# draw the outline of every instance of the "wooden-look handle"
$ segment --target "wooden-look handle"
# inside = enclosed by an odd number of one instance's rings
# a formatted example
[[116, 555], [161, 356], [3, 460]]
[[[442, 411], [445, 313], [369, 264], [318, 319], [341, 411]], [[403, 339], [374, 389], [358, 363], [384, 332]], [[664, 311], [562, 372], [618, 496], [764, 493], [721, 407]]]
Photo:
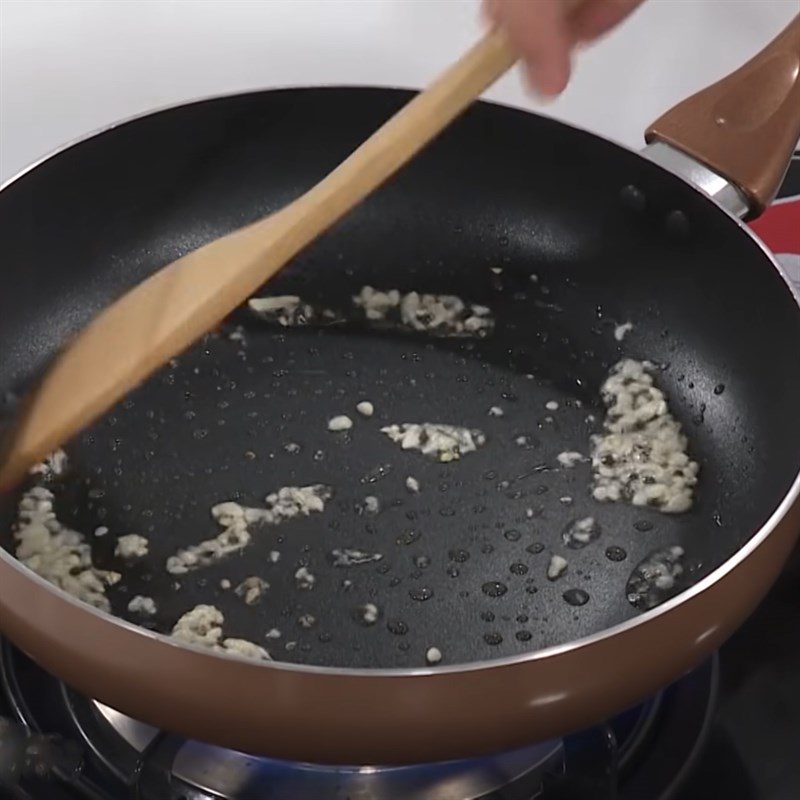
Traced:
[[657, 139], [673, 146], [705, 164], [739, 188], [748, 199], [752, 216], [758, 216], [774, 197], [781, 184], [800, 135], [800, 14], [779, 35], [758, 54], [732, 74], [692, 96], [665, 113], [648, 128], [645, 139], [649, 142]]
[[215, 326], [294, 256], [399, 169], [443, 129], [517, 60], [504, 34], [496, 29], [488, 34], [427, 89], [413, 99], [322, 181], [282, 211], [191, 252], [150, 277], [107, 309], [78, 334], [45, 375], [36, 392], [24, 403], [24, 410], [8, 440], [0, 474], [0, 489], [11, 487], [23, 478], [30, 466], [85, 427], [166, 362]]

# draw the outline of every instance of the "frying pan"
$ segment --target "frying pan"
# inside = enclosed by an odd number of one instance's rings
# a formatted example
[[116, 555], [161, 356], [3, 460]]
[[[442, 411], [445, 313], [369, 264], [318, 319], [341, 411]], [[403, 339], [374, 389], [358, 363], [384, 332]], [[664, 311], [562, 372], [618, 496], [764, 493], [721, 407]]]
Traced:
[[[800, 308], [781, 268], [736, 215], [757, 214], [775, 191], [798, 134], [799, 20], [738, 73], [664, 116], [651, 131], [648, 158], [548, 118], [479, 102], [395, 179], [284, 270], [267, 289], [345, 312], [362, 286], [453, 293], [492, 309], [497, 327], [486, 339], [448, 339], [373, 328], [360, 322], [282, 330], [238, 310], [224, 327], [170, 365], [70, 446], [71, 472], [54, 485], [60, 519], [88, 534], [102, 524], [112, 534], [91, 540], [95, 564], [118, 569], [114, 536], [135, 531], [150, 538], [150, 555], [130, 566], [108, 596], [120, 620], [67, 597], [0, 550], [2, 631], [40, 663], [82, 692], [139, 719], [182, 734], [246, 751], [322, 763], [404, 763], [472, 756], [546, 739], [603, 719], [673, 680], [716, 648], [754, 608], [782, 567], [800, 528]], [[301, 89], [247, 94], [192, 103], [136, 118], [67, 147], [11, 181], [0, 193], [0, 225], [5, 283], [0, 302], [0, 381], [12, 416], [14, 394], [34, 380], [63, 342], [109, 302], [182, 253], [281, 207], [327, 172], [410, 96], [387, 89]], [[555, 456], [563, 450], [585, 451], [604, 414], [598, 386], [621, 357], [649, 359], [702, 469], [695, 506], [682, 516], [591, 500], [589, 465], [559, 470]], [[244, 553], [176, 579], [163, 569], [169, 554], [216, 533], [209, 506], [230, 498], [253, 506], [281, 485], [320, 483], [336, 492], [322, 514], [260, 529]], [[378, 429], [387, 423], [444, 421], [485, 431], [487, 445], [456, 462], [443, 465], [394, 446]], [[225, 613], [225, 634], [267, 644], [275, 661], [265, 664], [178, 644], [161, 634], [196, 603], [213, 603]], [[671, 598], [642, 613], [625, 596], [629, 576], [649, 552], [677, 544], [685, 548], [685, 570]], [[563, 547], [564, 527], [590, 515], [602, 528], [600, 539], [579, 551]], [[219, 584], [256, 574], [271, 586], [253, 607]], [[376, 411], [344, 434], [327, 431], [327, 420], [367, 399]], [[135, 624], [125, 607], [134, 594], [153, 596], [159, 606], [150, 631]], [[330, 552], [344, 546], [382, 554], [381, 561], [344, 568], [331, 565]], [[552, 552], [568, 556], [568, 572], [554, 582], [545, 577]], [[2, 532], [9, 551], [16, 498], [3, 498]], [[293, 574], [304, 565], [317, 577], [312, 590], [298, 589]], [[360, 608], [377, 605], [379, 621], [365, 626]], [[430, 646], [444, 654], [435, 668], [424, 661]], [[627, 320], [635, 327], [621, 342], [613, 329]], [[364, 512], [366, 495], [380, 498], [378, 514]], [[418, 495], [405, 490], [409, 474], [421, 483]], [[228, 334], [241, 324], [245, 342]]]

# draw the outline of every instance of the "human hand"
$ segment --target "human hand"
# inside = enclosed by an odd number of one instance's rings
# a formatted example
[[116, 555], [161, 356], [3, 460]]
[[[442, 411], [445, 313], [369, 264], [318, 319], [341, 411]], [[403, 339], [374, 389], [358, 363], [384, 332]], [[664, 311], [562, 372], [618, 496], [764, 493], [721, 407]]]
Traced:
[[584, 0], [582, 4], [573, 0], [483, 0], [485, 14], [491, 23], [503, 28], [509, 38], [520, 54], [531, 86], [542, 95], [553, 96], [561, 93], [569, 81], [571, 70], [571, 53], [576, 46], [594, 40], [610, 30], [627, 17], [644, 0]]

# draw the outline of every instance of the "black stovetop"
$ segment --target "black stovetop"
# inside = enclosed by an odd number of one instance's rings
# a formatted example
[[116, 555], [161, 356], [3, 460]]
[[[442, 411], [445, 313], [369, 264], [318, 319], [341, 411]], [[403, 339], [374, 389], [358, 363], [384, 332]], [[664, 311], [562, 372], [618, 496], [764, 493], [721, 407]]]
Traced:
[[686, 787], [676, 800], [699, 800], [703, 798], [718, 798], [726, 800], [798, 800], [800, 796], [800, 549], [797, 549], [777, 583], [757, 611], [722, 649], [720, 655], [720, 693], [710, 735], [703, 754]]

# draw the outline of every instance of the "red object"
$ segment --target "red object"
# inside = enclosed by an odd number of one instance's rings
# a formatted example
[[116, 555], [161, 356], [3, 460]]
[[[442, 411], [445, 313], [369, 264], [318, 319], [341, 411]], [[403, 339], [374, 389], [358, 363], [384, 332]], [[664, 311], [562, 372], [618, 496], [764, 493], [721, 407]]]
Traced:
[[752, 228], [774, 253], [779, 254], [789, 253], [800, 254], [800, 195], [796, 195], [779, 199], [758, 219], [751, 223]]

